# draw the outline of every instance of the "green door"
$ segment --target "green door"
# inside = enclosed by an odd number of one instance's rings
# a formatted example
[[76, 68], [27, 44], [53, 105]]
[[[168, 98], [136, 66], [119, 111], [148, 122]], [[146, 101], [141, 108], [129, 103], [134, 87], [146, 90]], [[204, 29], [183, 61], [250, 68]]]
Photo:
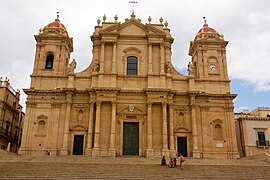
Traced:
[[123, 135], [123, 155], [139, 155], [139, 123], [133, 122], [124, 122]]

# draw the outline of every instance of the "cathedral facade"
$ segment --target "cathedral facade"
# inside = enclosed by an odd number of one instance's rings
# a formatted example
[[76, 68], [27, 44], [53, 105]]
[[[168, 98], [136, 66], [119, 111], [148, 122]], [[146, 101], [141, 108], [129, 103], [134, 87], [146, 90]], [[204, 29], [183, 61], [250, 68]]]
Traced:
[[26, 113], [22, 143], [19, 154], [28, 155], [77, 155], [100, 156], [122, 156], [129, 155], [147, 157], [159, 157], [163, 155], [177, 157], [180, 153], [187, 157], [202, 158], [226, 158], [231, 159], [240, 157], [237, 148], [234, 124], [233, 101], [236, 95], [230, 93], [230, 81], [228, 77], [226, 54], [226, 46], [229, 42], [224, 40], [223, 36], [205, 23], [190, 43], [189, 54], [192, 60], [188, 65], [188, 75], [182, 75], [174, 69], [171, 60], [172, 53], [171, 47], [174, 40], [170, 33], [167, 22], [160, 18], [160, 23], [156, 24], [151, 23], [151, 16], [145, 24], [132, 13], [131, 17], [126, 19], [122, 24], [115, 16], [115, 22], [106, 22], [106, 16], [103, 17], [103, 23], [99, 19], [91, 38], [93, 43], [92, 52], [92, 61], [88, 68], [81, 72], [74, 72], [77, 62], [70, 59], [70, 54], [73, 50], [73, 41], [64, 25], [60, 23], [59, 16], [51, 23], [47, 25], [35, 36], [36, 44], [36, 51], [30, 88], [23, 90], [27, 94]]

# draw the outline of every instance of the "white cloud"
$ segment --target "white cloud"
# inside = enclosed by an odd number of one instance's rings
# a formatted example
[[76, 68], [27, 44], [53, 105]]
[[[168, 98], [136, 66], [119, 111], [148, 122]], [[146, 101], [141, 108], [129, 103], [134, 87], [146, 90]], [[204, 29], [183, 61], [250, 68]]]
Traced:
[[[140, 1], [136, 6], [136, 14], [144, 23], [147, 22], [148, 16], [152, 16], [153, 23], [158, 23], [158, 19], [162, 16], [164, 20], [168, 21], [171, 32], [175, 40], [173, 46], [173, 55], [172, 60], [174, 65], [181, 70], [185, 69], [190, 58], [188, 54], [189, 41], [193, 39], [203, 23], [202, 16], [207, 17], [209, 25], [225, 35], [225, 39], [230, 41], [227, 50], [227, 57], [230, 77], [234, 79], [241, 79], [253, 85], [257, 91], [270, 91], [270, 76], [269, 69], [270, 47], [268, 44], [270, 41], [270, 14], [269, 9], [270, 5], [270, 1], [266, 0], [262, 0], [258, 1], [254, 0], [203, 0], [177, 0], [165, 1], [149, 0], [147, 1]], [[27, 0], [24, 1], [18, 0], [0, 2], [0, 18], [1, 26], [0, 47], [1, 51], [0, 56], [0, 76], [8, 76], [12, 85], [15, 89], [29, 87], [31, 74], [34, 60], [35, 46], [35, 41], [32, 35], [37, 34], [39, 28], [53, 21], [56, 16], [56, 12], [59, 11], [61, 21], [67, 28], [70, 36], [74, 38], [74, 53], [72, 53], [71, 58], [75, 58], [77, 62], [77, 71], [81, 71], [90, 64], [92, 47], [90, 39], [98, 18], [102, 18], [105, 13], [107, 16], [107, 21], [114, 21], [113, 17], [117, 14], [120, 22], [124, 22], [124, 18], [129, 18], [130, 14], [130, 6], [127, 1], [119, 0], [88, 1], [82, 0], [60, 0], [56, 1], [52, 0], [43, 1]], [[21, 96], [25, 101], [25, 95]]]

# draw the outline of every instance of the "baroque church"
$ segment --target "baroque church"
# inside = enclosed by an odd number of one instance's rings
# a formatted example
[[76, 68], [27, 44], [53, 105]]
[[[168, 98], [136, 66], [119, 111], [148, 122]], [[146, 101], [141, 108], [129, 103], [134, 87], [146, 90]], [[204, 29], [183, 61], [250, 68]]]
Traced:
[[189, 53], [191, 60], [188, 65], [188, 75], [181, 74], [172, 66], [172, 44], [174, 40], [166, 23], [161, 17], [156, 25], [149, 16], [148, 23], [144, 23], [133, 14], [123, 22], [118, 22], [118, 17], [114, 16], [115, 22], [107, 22], [105, 14], [102, 22], [98, 20], [91, 38], [93, 44], [91, 65], [81, 72], [74, 72], [77, 63], [74, 59], [70, 61], [70, 55], [73, 51], [73, 40], [69, 35], [65, 26], [61, 23], [58, 15], [54, 22], [48, 24], [35, 35], [36, 49], [30, 87], [23, 90], [27, 95], [25, 123], [24, 124], [22, 143], [19, 153], [23, 155], [44, 156], [45, 154], [56, 155], [117, 156], [128, 155], [146, 157], [177, 157], [180, 153], [187, 157], [202, 158], [221, 158], [232, 159], [240, 157], [237, 148], [234, 124], [233, 101], [237, 94], [230, 94], [230, 81], [228, 77], [226, 54], [226, 47], [228, 43], [220, 33], [209, 27], [206, 21], [201, 29], [195, 35], [194, 40], [190, 42]]

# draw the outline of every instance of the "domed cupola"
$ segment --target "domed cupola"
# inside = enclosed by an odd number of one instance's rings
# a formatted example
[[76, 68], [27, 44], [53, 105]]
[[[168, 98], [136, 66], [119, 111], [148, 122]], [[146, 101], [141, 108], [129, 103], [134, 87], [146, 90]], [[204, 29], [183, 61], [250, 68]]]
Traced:
[[64, 36], [68, 36], [67, 30], [66, 30], [65, 26], [61, 23], [59, 18], [59, 14], [57, 12], [57, 17], [54, 22], [52, 22], [47, 25], [41, 30], [40, 29], [40, 34], [56, 34], [60, 35], [59, 34]]
[[196, 35], [195, 40], [199, 40], [203, 39], [212, 38], [222, 39], [223, 41], [223, 35], [219, 33], [219, 32], [212, 28], [208, 26], [206, 19], [204, 17], [204, 24], [202, 28], [200, 29]]

